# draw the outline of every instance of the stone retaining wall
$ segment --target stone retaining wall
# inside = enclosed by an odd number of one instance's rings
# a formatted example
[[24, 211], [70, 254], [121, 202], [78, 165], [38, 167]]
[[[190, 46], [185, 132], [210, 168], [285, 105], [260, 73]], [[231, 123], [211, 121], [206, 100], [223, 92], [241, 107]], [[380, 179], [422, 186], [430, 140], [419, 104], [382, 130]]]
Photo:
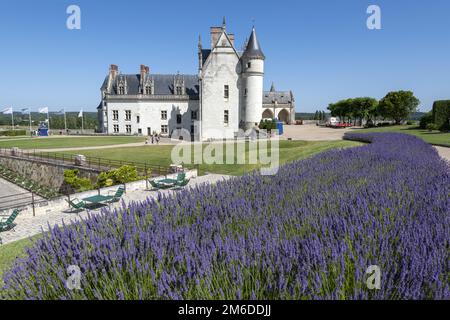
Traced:
[[80, 172], [79, 177], [88, 178], [94, 183], [96, 182], [99, 174], [99, 171], [87, 168], [59, 163], [52, 163], [44, 160], [32, 159], [28, 159], [19, 157], [0, 155], [0, 165], [1, 165], [31, 180], [36, 182], [40, 185], [46, 187], [59, 191], [60, 193], [64, 193], [64, 170], [71, 169], [78, 169]]

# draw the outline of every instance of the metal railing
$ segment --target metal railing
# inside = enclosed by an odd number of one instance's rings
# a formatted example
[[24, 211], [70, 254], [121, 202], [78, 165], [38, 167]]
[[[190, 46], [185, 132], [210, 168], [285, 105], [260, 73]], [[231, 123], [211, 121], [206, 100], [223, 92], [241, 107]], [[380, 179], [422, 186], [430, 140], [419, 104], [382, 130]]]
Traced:
[[[37, 150], [17, 150], [0, 148], [0, 155], [12, 157], [16, 157], [31, 160], [43, 160], [49, 163], [66, 165], [99, 171], [101, 172], [119, 168], [125, 165], [136, 167], [139, 175], [146, 176], [158, 176], [170, 174], [170, 167], [166, 166], [147, 163], [127, 161], [121, 160], [107, 159], [95, 157], [86, 157], [86, 161], [79, 163], [76, 162], [76, 155], [72, 154], [49, 152], [44, 152]], [[197, 168], [196, 166], [190, 167], [186, 166], [187, 169]]]
[[46, 203], [48, 201], [42, 198], [31, 192], [25, 192], [25, 193], [3, 196], [0, 197], [0, 212], [9, 210], [14, 209], [18, 209], [26, 207], [31, 206], [34, 217], [35, 215], [35, 210], [38, 205], [42, 203]]

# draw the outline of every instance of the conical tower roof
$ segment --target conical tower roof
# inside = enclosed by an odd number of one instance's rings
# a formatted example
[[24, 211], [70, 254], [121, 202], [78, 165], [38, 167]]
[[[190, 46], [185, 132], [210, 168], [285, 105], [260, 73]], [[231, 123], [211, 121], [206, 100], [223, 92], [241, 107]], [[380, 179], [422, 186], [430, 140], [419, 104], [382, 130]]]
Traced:
[[248, 43], [243, 55], [247, 58], [256, 59], [265, 59], [265, 56], [262, 51], [258, 39], [257, 41], [256, 31], [254, 27], [253, 26], [252, 31]]

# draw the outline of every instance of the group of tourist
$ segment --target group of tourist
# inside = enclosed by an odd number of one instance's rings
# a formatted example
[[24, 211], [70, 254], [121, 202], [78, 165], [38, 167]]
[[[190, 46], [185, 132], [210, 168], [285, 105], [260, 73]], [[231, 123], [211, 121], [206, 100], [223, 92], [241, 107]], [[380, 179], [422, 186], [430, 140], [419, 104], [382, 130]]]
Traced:
[[147, 139], [145, 143], [148, 144], [151, 142], [151, 144], [154, 144], [156, 141], [156, 144], [159, 144], [160, 138], [160, 136], [156, 133], [151, 135], [150, 135], [148, 139]]

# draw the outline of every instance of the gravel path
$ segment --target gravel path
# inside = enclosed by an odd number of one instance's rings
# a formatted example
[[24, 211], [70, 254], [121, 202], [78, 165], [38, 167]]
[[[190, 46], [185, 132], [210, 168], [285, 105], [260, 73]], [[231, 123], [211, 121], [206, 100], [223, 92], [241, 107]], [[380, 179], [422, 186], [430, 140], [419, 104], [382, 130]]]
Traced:
[[450, 148], [448, 147], [435, 146], [435, 147], [442, 158], [443, 158], [450, 162]]
[[[30, 214], [23, 214], [18, 216], [16, 220], [16, 226], [13, 231], [9, 231], [0, 233], [0, 237], [3, 244], [8, 243], [36, 235], [48, 230], [48, 226], [62, 225], [63, 220], [66, 225], [85, 217], [89, 214], [85, 211], [78, 213], [70, 213], [58, 211], [38, 214], [34, 217]], [[140, 191], [128, 192], [124, 195], [123, 200], [126, 204], [131, 201], [142, 201], [148, 198], [153, 198], [157, 197], [158, 191], [138, 190]], [[194, 187], [206, 183], [213, 184], [219, 181], [232, 178], [231, 176], [212, 174], [208, 174], [208, 175], [197, 177], [191, 180], [188, 187]], [[166, 190], [162, 190], [161, 194], [170, 194], [178, 191]], [[94, 215], [100, 213], [100, 209], [95, 210], [90, 210], [89, 213]], [[111, 205], [111, 208], [116, 208], [120, 207], [122, 202]]]

